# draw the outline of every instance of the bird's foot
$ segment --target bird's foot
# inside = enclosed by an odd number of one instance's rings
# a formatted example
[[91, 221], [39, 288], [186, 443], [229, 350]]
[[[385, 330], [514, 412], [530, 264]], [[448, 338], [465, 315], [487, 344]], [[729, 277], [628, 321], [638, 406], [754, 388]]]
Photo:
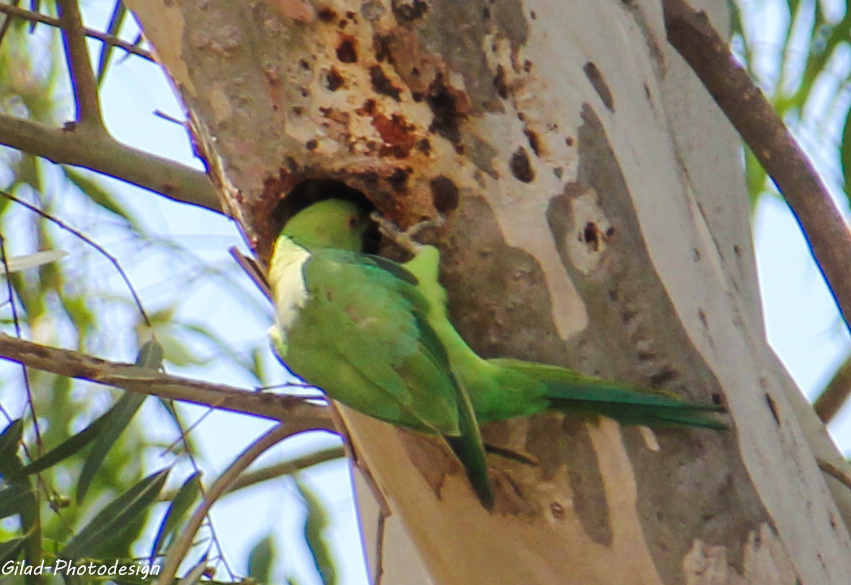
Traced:
[[414, 239], [421, 233], [429, 229], [442, 227], [445, 223], [445, 218], [441, 215], [433, 219], [423, 221], [415, 224], [406, 230], [402, 230], [399, 226], [376, 211], [371, 214], [371, 218], [377, 225], [380, 233], [402, 249], [415, 256], [422, 250], [423, 245]]

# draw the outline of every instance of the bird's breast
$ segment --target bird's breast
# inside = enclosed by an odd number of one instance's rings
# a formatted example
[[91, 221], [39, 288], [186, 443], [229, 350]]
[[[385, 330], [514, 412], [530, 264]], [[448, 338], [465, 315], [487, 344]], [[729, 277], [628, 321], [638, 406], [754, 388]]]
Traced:
[[310, 252], [286, 238], [282, 238], [278, 243], [275, 254], [275, 258], [269, 274], [276, 308], [276, 319], [281, 335], [281, 341], [286, 342], [287, 333], [295, 321], [308, 299], [308, 293], [305, 282], [304, 273], [304, 267], [311, 256]]

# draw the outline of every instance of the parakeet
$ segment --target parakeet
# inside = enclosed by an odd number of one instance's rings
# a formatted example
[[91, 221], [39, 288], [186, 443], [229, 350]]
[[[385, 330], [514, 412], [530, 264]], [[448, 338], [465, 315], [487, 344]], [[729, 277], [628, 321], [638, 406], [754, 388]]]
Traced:
[[726, 425], [708, 414], [726, 410], [719, 405], [687, 402], [669, 393], [588, 376], [566, 368], [512, 359], [482, 359], [468, 346], [449, 321], [446, 311], [446, 293], [439, 281], [439, 251], [434, 246], [421, 246], [415, 257], [403, 266], [417, 278], [418, 287], [429, 302], [429, 321], [446, 349], [454, 373], [469, 394], [479, 423], [530, 415], [545, 409], [553, 409], [576, 414], [596, 414], [610, 417], [625, 425], [678, 426], [724, 429]]
[[469, 398], [453, 373], [446, 351], [428, 321], [429, 304], [410, 273], [390, 261], [358, 253], [370, 219], [352, 202], [331, 199], [318, 202], [296, 214], [286, 223], [275, 245], [269, 269], [269, 282], [276, 308], [277, 328], [273, 337], [278, 354], [293, 373], [324, 391], [328, 396], [360, 412], [397, 425], [444, 437], [462, 464], [478, 497], [487, 509], [494, 504], [481, 436]]
[[724, 411], [719, 405], [691, 403], [667, 393], [586, 376], [566, 368], [511, 359], [482, 359], [464, 341], [446, 317], [446, 293], [438, 280], [439, 250], [426, 245], [404, 266], [377, 256], [360, 253], [369, 220], [366, 210], [351, 201], [328, 199], [307, 207], [289, 219], [276, 243], [268, 274], [277, 313], [276, 349], [282, 359], [294, 373], [325, 391], [332, 398], [373, 417], [422, 432], [444, 436], [461, 461], [480, 500], [489, 507], [493, 500], [478, 423], [530, 415], [546, 409], [608, 416], [624, 424], [725, 428], [711, 413]]

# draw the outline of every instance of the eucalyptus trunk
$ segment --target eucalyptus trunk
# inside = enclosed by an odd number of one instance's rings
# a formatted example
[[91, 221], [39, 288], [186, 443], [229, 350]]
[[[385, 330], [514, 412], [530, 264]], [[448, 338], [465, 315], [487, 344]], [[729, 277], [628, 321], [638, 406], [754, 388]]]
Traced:
[[[851, 583], [851, 544], [846, 526], [847, 488], [820, 472], [819, 460], [840, 468], [844, 463], [765, 341], [739, 140], [699, 82], [666, 41], [661, 1], [467, 0], [264, 1], [128, 0], [184, 102], [199, 153], [207, 163], [226, 210], [236, 220], [259, 257], [266, 260], [288, 204], [279, 202], [306, 180], [336, 180], [365, 194], [380, 211], [405, 227], [441, 212], [449, 218], [439, 242], [450, 313], [462, 336], [483, 356], [513, 357], [566, 366], [591, 374], [664, 389], [694, 400], [718, 400], [729, 408], [730, 431], [625, 429], [610, 420], [588, 421], [551, 413], [485, 426], [485, 441], [531, 460], [489, 455], [498, 501], [490, 514], [478, 504], [459, 465], [440, 442], [340, 409], [341, 424], [352, 448], [365, 543], [372, 571], [383, 583], [490, 584], [773, 583], [823, 585]], [[725, 30], [730, 17], [725, 0], [700, 2], [717, 28]]]

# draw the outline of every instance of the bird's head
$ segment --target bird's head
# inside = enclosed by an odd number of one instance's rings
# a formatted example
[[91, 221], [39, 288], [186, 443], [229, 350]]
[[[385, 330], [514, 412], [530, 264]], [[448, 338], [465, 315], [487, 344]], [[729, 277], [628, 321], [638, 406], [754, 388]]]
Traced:
[[327, 199], [313, 204], [294, 215], [285, 225], [281, 235], [287, 236], [296, 243], [306, 248], [317, 247], [332, 248], [358, 252], [362, 249], [364, 235], [369, 225], [369, 218], [367, 210], [352, 201], [336, 199]]

